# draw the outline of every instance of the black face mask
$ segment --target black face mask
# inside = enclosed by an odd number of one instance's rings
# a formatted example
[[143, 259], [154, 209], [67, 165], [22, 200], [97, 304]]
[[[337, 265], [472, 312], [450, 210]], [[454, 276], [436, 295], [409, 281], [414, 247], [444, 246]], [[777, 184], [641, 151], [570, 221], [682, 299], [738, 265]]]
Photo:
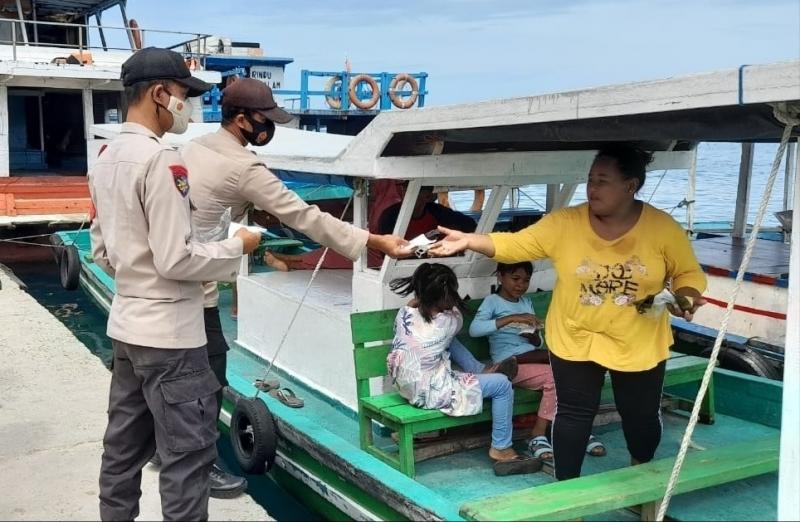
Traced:
[[251, 145], [258, 146], [263, 146], [269, 143], [273, 139], [275, 131], [275, 123], [268, 119], [264, 122], [259, 122], [252, 118], [247, 114], [243, 115], [252, 127], [252, 131], [241, 129], [243, 136]]

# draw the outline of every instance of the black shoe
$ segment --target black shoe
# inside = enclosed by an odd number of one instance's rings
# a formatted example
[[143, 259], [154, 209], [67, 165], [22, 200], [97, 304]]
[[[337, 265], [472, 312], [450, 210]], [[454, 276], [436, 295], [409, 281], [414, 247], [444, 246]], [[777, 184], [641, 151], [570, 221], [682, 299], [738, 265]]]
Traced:
[[162, 464], [162, 462], [158, 453], [156, 452], [150, 460], [150, 464], [152, 465], [156, 468], [160, 468]]
[[247, 487], [247, 482], [245, 478], [236, 476], [226, 472], [216, 464], [214, 464], [210, 473], [210, 496], [214, 498], [225, 499], [229, 499], [237, 497], [245, 491]]

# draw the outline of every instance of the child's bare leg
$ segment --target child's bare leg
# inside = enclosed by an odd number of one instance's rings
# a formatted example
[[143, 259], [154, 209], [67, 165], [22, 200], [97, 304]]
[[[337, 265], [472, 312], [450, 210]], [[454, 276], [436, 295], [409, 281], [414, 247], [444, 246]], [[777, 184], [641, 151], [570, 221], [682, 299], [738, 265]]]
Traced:
[[516, 356], [518, 364], [549, 364], [549, 354], [547, 350], [537, 349], [520, 354]]
[[532, 430], [532, 437], [546, 436], [548, 427], [549, 427], [550, 423], [548, 420], [541, 417], [537, 417]]
[[276, 270], [281, 271], [288, 272], [290, 269], [289, 264], [278, 255], [267, 250], [264, 254], [264, 261], [266, 265]]
[[518, 457], [518, 453], [512, 447], [500, 450], [490, 446], [489, 456], [492, 460], [501, 461], [508, 460], [512, 460]]

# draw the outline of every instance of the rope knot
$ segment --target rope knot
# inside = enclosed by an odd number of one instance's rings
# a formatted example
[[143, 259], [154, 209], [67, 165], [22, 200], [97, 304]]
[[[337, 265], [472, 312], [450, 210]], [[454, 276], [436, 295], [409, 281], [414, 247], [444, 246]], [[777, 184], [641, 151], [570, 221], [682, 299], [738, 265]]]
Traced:
[[774, 117], [779, 121], [785, 125], [795, 127], [800, 126], [800, 102], [781, 102], [772, 104]]

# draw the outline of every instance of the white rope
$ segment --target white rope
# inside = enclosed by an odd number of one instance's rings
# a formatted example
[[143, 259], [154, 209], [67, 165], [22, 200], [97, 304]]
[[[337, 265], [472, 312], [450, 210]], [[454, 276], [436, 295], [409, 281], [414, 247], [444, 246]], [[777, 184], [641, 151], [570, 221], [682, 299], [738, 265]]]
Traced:
[[750, 262], [759, 231], [769, 203], [770, 197], [779, 169], [781, 161], [794, 126], [800, 125], [800, 120], [794, 116], [789, 116], [785, 105], [781, 104], [773, 110], [777, 119], [786, 124], [761, 201], [737, 276], [712, 351], [692, 411], [667, 487], [656, 518], [659, 522], [663, 521], [678, 480], [690, 443], [695, 428], [699, 418], [701, 406], [711, 379], [721, 347], [743, 279]]
[[67, 246], [73, 245], [80, 232], [81, 232], [87, 222], [84, 218], [79, 228], [74, 234], [74, 236], [71, 242], [60, 245], [50, 245], [43, 243], [39, 243], [32, 241], [25, 241], [29, 239], [36, 239], [44, 237], [48, 237], [54, 235], [53, 233], [49, 233], [23, 236], [8, 238], [0, 238], [0, 243], [18, 244], [23, 245], [58, 249]]
[[[263, 379], [264, 381], [270, 373], [279, 354], [284, 345], [287, 338], [298, 316], [313, 283], [319, 272], [330, 247], [325, 247], [321, 256], [317, 263], [311, 276], [306, 286], [303, 294], [297, 306], [281, 339], [274, 355], [270, 361], [268, 366], [265, 371]], [[354, 190], [353, 195], [349, 198], [340, 218], [340, 220], [343, 220], [356, 194], [356, 190]], [[254, 398], [259, 396], [261, 390], [258, 387]]]

